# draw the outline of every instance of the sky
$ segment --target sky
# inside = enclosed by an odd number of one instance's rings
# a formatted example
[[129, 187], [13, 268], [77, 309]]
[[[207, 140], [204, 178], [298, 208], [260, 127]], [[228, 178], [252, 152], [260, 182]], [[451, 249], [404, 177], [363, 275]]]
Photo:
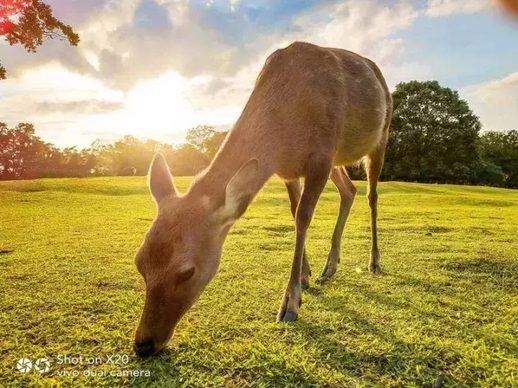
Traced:
[[437, 80], [444, 86], [456, 89], [480, 118], [484, 130], [518, 129], [518, 22], [505, 15], [489, 0], [200, 0], [48, 0], [56, 16], [80, 34], [81, 42], [77, 48], [58, 40], [47, 41], [36, 53], [28, 53], [18, 46], [9, 46], [0, 36], [0, 62], [6, 67], [8, 79], [0, 82], [0, 121], [12, 126], [20, 122], [32, 122], [41, 138], [60, 147], [86, 147], [96, 140], [109, 143], [127, 134], [142, 138], [151, 138], [172, 144], [183, 143], [187, 129], [199, 125], [209, 125], [228, 130], [238, 118], [253, 87], [254, 81], [268, 54], [297, 40], [352, 50], [375, 61], [383, 72], [392, 91], [399, 82], [414, 80]]

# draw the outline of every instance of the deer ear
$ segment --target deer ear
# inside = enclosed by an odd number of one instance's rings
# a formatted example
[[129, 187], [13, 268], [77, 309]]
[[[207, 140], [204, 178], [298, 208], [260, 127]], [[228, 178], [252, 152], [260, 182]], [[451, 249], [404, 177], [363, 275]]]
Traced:
[[151, 163], [148, 175], [148, 185], [151, 193], [157, 205], [161, 202], [163, 198], [169, 195], [176, 195], [176, 190], [174, 186], [173, 179], [164, 156], [161, 153], [157, 153]]
[[247, 162], [239, 169], [226, 186], [224, 212], [226, 220], [226, 223], [235, 221], [243, 214], [257, 192], [255, 184], [258, 172], [258, 160], [254, 158]]

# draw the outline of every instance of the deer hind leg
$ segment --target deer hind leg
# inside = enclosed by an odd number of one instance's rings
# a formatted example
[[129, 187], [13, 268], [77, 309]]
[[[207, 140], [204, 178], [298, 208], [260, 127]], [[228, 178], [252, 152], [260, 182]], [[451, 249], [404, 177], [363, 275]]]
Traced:
[[[285, 181], [286, 188], [287, 188], [290, 201], [291, 213], [295, 220], [296, 210], [298, 206], [300, 200], [301, 194], [301, 190], [300, 179], [295, 179], [297, 180]], [[304, 246], [301, 280], [301, 286], [303, 291], [309, 288], [309, 279], [311, 275], [311, 271], [305, 247]]]
[[380, 259], [380, 255], [378, 247], [377, 234], [377, 204], [378, 200], [377, 185], [383, 165], [385, 149], [385, 145], [379, 147], [366, 158], [365, 168], [367, 176], [368, 184], [367, 196], [370, 209], [371, 229], [371, 247], [370, 260], [368, 268], [372, 273], [376, 274], [381, 272]]
[[305, 178], [305, 182], [303, 192], [296, 210], [295, 218], [296, 222], [296, 240], [295, 249], [289, 281], [281, 303], [277, 317], [278, 321], [288, 322], [297, 320], [299, 310], [302, 300], [301, 276], [306, 233], [311, 221], [315, 207], [328, 179], [331, 168], [331, 160], [327, 159], [312, 160], [308, 162]]
[[337, 269], [337, 266], [340, 261], [340, 248], [343, 231], [353, 203], [357, 190], [349, 177], [345, 167], [334, 167], [331, 173], [331, 179], [338, 189], [340, 196], [340, 205], [339, 212], [332, 238], [331, 248], [325, 265], [321, 275], [318, 282], [323, 283], [334, 275]]

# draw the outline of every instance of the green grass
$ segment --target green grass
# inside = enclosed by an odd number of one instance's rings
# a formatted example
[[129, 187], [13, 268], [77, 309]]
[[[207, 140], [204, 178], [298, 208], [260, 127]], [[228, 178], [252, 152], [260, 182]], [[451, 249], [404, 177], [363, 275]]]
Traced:
[[[342, 249], [342, 261], [334, 278], [323, 287], [314, 284], [327, 256], [338, 206], [337, 192], [330, 183], [321, 199], [309, 233], [307, 248], [313, 271], [312, 288], [304, 294], [300, 320], [293, 324], [276, 324], [275, 315], [289, 275], [294, 239], [293, 224], [283, 183], [271, 180], [227, 238], [219, 273], [187, 316], [182, 320], [168, 349], [152, 360], [140, 360], [132, 355], [132, 337], [143, 304], [144, 284], [133, 264], [133, 255], [155, 213], [154, 205], [148, 195], [144, 178], [66, 179], [0, 183], [0, 349], [0, 385], [73, 384], [80, 385], [221, 386], [432, 386], [441, 381], [447, 386], [518, 386], [518, 191], [489, 188], [383, 182], [380, 188], [379, 219], [380, 245], [384, 275], [374, 277], [366, 270], [370, 240], [368, 212], [364, 182], [358, 182], [359, 192], [346, 228]], [[129, 355], [128, 365], [56, 366], [58, 354], [90, 356]], [[35, 371], [23, 374], [14, 368], [19, 357], [37, 358], [45, 356], [54, 360], [50, 373], [41, 376]], [[81, 374], [88, 369], [94, 372], [128, 369], [149, 370], [151, 377], [88, 377]], [[56, 376], [56, 370], [81, 373], [79, 377]], [[178, 178], [177, 185], [185, 189], [191, 178]]]

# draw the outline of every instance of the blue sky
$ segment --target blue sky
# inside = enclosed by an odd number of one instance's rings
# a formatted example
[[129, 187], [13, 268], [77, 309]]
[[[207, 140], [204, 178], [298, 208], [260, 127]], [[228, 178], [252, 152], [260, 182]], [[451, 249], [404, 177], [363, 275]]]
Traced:
[[0, 59], [8, 69], [9, 80], [0, 82], [0, 120], [12, 125], [21, 122], [34, 122], [39, 136], [60, 146], [86, 146], [96, 139], [110, 142], [125, 134], [154, 138], [171, 143], [182, 142], [187, 129], [202, 123], [228, 129], [239, 115], [253, 86], [254, 80], [269, 53], [296, 40], [349, 49], [375, 60], [381, 68], [392, 88], [400, 81], [435, 79], [445, 86], [457, 89], [481, 119], [484, 129], [518, 129], [518, 21], [502, 14], [490, 0], [341, 0], [263, 0], [91, 0], [51, 0], [51, 4], [57, 16], [74, 27], [81, 37], [81, 44], [76, 48], [59, 41], [49, 41], [35, 54], [29, 54], [19, 47], [11, 47], [0, 41]]
[[409, 58], [428, 62], [435, 69], [434, 76], [443, 83], [454, 88], [461, 88], [465, 86], [502, 77], [517, 70], [518, 56], [518, 25], [502, 18], [490, 12], [479, 12], [455, 15], [439, 18], [428, 18], [423, 15], [418, 18], [411, 29], [404, 31], [399, 35], [405, 40]]

